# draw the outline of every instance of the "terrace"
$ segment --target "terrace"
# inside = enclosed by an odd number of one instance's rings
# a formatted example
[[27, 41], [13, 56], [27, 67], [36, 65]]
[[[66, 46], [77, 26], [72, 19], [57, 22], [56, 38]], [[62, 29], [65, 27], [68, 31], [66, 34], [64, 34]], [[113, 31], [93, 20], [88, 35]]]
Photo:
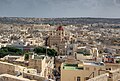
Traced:
[[83, 65], [75, 64], [63, 64], [63, 69], [68, 70], [83, 70], [84, 69]]

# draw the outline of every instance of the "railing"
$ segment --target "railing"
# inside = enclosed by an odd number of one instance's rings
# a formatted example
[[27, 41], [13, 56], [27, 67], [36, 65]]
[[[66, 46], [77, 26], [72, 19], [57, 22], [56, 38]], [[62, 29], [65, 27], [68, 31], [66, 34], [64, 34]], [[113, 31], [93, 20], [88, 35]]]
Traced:
[[118, 81], [120, 78], [120, 69], [115, 69], [117, 70], [109, 71], [109, 73], [103, 74], [99, 76], [92, 78], [86, 81]]
[[108, 75], [110, 74], [107, 73], [105, 74], [103, 74], [99, 76], [92, 78], [86, 81], [108, 81]]

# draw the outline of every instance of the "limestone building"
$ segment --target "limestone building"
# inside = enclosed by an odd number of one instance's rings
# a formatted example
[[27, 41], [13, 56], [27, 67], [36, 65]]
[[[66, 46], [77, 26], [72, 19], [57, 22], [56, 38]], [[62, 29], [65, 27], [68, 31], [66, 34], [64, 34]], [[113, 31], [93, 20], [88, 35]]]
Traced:
[[29, 63], [29, 67], [32, 68], [37, 69], [37, 72], [41, 74], [40, 75], [46, 78], [47, 78], [48, 75], [52, 74], [52, 70], [54, 67], [54, 59], [52, 57], [48, 57], [43, 55], [39, 56], [40, 55], [30, 55]]
[[99, 70], [105, 70], [105, 65], [103, 63], [91, 62], [77, 61], [75, 61], [75, 60], [71, 58], [69, 59], [63, 63], [62, 62], [61, 69], [61, 81], [85, 81], [89, 79], [99, 75], [103, 73], [105, 73]]
[[54, 31], [51, 31], [47, 39], [47, 45], [51, 47], [54, 46], [56, 47], [59, 54], [65, 54], [66, 52], [66, 45], [67, 47], [66, 43], [68, 39], [69, 41], [69, 35], [67, 35], [67, 34], [62, 26], [61, 26], [57, 27], [58, 28]]

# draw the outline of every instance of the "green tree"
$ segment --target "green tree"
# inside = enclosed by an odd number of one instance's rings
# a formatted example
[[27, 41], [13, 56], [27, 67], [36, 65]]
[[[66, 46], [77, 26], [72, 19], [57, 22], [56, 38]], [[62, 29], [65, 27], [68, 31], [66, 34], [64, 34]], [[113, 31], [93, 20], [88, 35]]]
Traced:
[[0, 58], [1, 58], [7, 55], [23, 55], [22, 49], [21, 51], [20, 49], [13, 47], [4, 47], [0, 48]]
[[47, 49], [43, 47], [38, 47], [34, 49], [34, 52], [38, 54], [39, 55], [44, 54], [45, 56], [47, 50], [47, 55], [50, 56], [56, 56], [57, 54], [57, 52], [53, 49], [48, 49], [47, 47]]
[[25, 56], [24, 60], [25, 58], [25, 60], [29, 60], [29, 53], [26, 53]]
[[46, 51], [46, 49], [42, 47], [36, 47], [33, 51], [38, 54], [41, 53], [45, 53]]

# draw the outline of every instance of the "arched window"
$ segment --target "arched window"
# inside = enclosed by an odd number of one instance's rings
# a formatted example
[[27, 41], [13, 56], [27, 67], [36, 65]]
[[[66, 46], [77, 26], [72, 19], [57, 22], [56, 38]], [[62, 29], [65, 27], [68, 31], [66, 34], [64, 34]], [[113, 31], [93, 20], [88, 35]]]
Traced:
[[81, 81], [79, 76], [78, 78], [77, 76], [77, 81]]

